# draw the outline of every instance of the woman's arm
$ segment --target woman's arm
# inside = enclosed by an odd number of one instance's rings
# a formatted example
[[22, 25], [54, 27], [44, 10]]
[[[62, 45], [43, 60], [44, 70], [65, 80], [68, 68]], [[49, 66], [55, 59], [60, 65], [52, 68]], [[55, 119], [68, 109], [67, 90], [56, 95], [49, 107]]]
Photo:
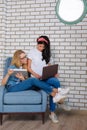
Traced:
[[28, 59], [28, 71], [35, 77], [39, 79], [40, 77], [41, 79], [41, 76], [33, 71], [31, 68], [31, 66], [32, 60], [30, 59]]
[[[9, 71], [8, 69], [8, 72], [2, 80], [1, 84], [4, 85], [6, 85], [8, 80], [10, 76], [13, 72], [14, 71], [10, 69]], [[25, 80], [24, 75], [23, 77], [22, 73], [18, 73], [14, 76], [20, 79], [21, 80]]]
[[1, 83], [2, 85], [6, 85], [7, 82], [10, 76], [13, 72], [13, 70], [9, 69], [7, 73], [4, 78], [3, 78]]

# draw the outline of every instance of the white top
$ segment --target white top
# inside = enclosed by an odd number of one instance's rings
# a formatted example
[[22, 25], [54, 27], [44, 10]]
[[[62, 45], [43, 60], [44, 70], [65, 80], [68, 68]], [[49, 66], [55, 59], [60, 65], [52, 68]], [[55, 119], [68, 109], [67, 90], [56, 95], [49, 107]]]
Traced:
[[34, 48], [30, 50], [28, 54], [28, 58], [32, 60], [31, 67], [32, 70], [41, 76], [42, 76], [42, 70], [45, 65], [46, 67], [46, 63], [44, 59], [42, 62], [42, 52], [41, 52], [36, 48]]

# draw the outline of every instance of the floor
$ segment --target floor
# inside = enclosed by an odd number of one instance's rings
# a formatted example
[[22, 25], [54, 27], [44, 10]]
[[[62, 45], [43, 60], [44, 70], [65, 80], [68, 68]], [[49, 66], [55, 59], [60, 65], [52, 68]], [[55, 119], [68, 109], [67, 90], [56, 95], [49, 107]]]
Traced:
[[71, 110], [70, 112], [66, 112], [62, 110], [58, 110], [57, 112], [56, 110], [56, 114], [57, 114], [59, 119], [59, 123], [56, 124], [52, 123], [48, 116], [48, 110], [46, 113], [45, 120], [45, 124], [42, 124], [41, 117], [40, 115], [20, 115], [22, 116], [18, 115], [4, 116], [3, 121], [3, 123], [1, 127], [0, 125], [0, 130], [87, 130], [87, 112], [86, 110], [82, 111], [76, 110]]

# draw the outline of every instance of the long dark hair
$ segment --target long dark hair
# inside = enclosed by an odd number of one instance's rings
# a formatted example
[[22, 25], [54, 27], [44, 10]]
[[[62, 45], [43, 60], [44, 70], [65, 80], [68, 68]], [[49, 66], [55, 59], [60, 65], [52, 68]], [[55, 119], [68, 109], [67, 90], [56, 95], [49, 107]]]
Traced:
[[50, 48], [50, 41], [48, 37], [46, 36], [39, 36], [41, 37], [37, 38], [37, 44], [44, 44], [45, 48], [42, 52], [42, 60], [45, 60], [47, 65], [47, 63], [49, 63], [51, 55]]

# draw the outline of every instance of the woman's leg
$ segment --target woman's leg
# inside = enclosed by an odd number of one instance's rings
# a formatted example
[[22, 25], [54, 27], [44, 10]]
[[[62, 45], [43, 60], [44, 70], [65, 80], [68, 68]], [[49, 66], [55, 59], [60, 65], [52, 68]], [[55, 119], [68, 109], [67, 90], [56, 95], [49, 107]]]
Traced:
[[35, 86], [43, 90], [50, 95], [53, 91], [53, 87], [49, 84], [43, 81], [36, 78], [35, 79], [33, 83], [33, 86]]
[[[60, 88], [60, 82], [57, 78], [53, 77], [51, 78], [50, 78], [46, 80], [45, 79], [46, 83], [49, 83], [47, 84], [51, 85], [55, 88]], [[53, 97], [51, 96], [50, 95], [49, 100], [50, 110], [51, 114], [55, 112], [56, 107], [56, 103], [53, 102]]]
[[53, 90], [53, 88], [48, 84], [43, 81], [38, 80], [40, 79], [33, 78], [29, 78], [25, 80], [23, 80], [23, 81], [19, 83], [14, 86], [9, 87], [8, 89], [9, 93], [10, 91], [13, 92], [22, 91], [30, 89], [34, 86], [44, 90], [46, 93], [51, 94]]
[[49, 117], [52, 121], [54, 123], [58, 123], [59, 122], [58, 119], [57, 115], [55, 113], [56, 105], [57, 104], [53, 103], [53, 97], [51, 95], [49, 101], [50, 99], [50, 112]]
[[9, 86], [8, 89], [9, 92], [15, 92], [27, 90], [32, 88], [33, 84], [34, 78], [29, 78], [25, 80], [24, 80], [17, 84], [13, 86]]
[[56, 103], [53, 102], [53, 98], [50, 94], [49, 99], [50, 112], [54, 112], [55, 111]]
[[53, 77], [51, 78], [50, 78], [44, 81], [47, 83], [50, 85], [51, 85], [55, 88], [60, 88], [60, 82], [58, 78]]

